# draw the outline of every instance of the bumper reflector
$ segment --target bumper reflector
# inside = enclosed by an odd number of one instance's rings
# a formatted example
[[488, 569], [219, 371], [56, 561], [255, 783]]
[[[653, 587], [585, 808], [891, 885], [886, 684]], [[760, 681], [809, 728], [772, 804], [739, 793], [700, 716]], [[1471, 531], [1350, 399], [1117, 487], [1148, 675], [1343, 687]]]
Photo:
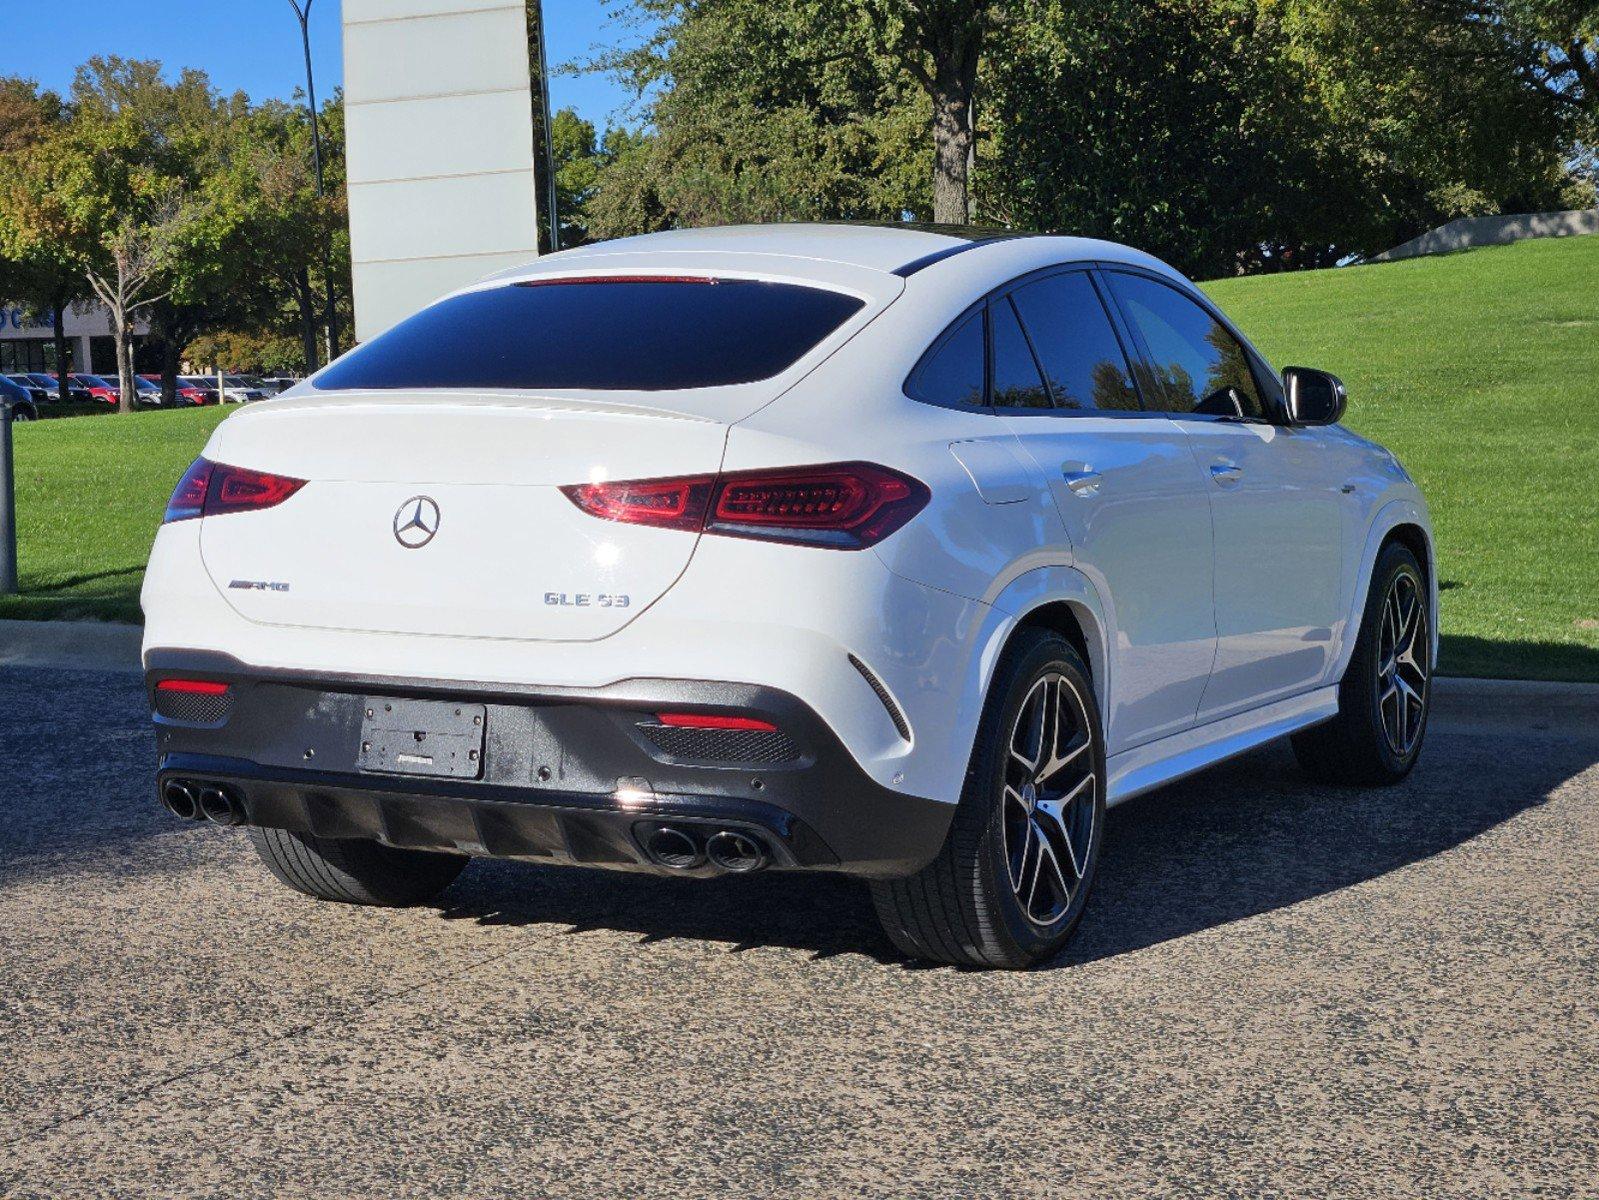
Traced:
[[679, 728], [775, 732], [777, 728], [772, 722], [747, 717], [665, 712], [657, 714], [657, 720], [662, 725]]

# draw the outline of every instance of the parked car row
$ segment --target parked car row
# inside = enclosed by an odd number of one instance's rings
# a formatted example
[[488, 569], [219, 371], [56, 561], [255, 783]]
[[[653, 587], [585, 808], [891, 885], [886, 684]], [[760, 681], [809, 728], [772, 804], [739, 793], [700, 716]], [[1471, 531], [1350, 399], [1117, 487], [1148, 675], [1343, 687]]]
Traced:
[[31, 389], [18, 384], [8, 377], [0, 375], [0, 417], [8, 412], [13, 421], [28, 421], [38, 419], [38, 411]]
[[[199, 406], [223, 403], [248, 403], [273, 397], [299, 381], [290, 377], [263, 378], [245, 375], [176, 376], [175, 406]], [[9, 404], [20, 402], [9, 394], [14, 388], [28, 403], [32, 419], [36, 419], [41, 405], [56, 404], [59, 399], [59, 377], [45, 372], [20, 372], [0, 376]], [[120, 402], [120, 386], [116, 378], [85, 373], [72, 373], [67, 376], [69, 403], [100, 403], [115, 408]], [[156, 406], [164, 405], [161, 377], [152, 375], [134, 375], [138, 403]]]

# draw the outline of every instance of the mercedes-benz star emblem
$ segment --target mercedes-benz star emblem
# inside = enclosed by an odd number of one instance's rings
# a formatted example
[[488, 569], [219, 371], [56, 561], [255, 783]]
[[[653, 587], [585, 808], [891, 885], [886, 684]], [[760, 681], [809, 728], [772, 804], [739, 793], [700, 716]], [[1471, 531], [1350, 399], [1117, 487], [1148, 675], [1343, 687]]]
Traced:
[[436, 502], [428, 496], [413, 496], [402, 503], [394, 518], [393, 531], [396, 539], [404, 548], [417, 549], [428, 544], [437, 533], [440, 525], [440, 510]]

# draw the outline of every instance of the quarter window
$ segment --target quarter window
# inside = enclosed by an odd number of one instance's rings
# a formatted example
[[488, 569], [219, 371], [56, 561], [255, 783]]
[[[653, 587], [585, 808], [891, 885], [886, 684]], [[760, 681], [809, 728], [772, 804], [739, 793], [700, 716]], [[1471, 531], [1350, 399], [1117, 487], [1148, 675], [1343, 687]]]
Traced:
[[1236, 415], [1260, 419], [1267, 415], [1248, 355], [1242, 344], [1201, 306], [1172, 287], [1141, 276], [1113, 272], [1112, 285], [1129, 321], [1137, 328], [1147, 346], [1155, 375], [1151, 405], [1167, 411], [1221, 416]]
[[940, 405], [960, 407], [979, 407], [984, 404], [985, 354], [983, 313], [980, 309], [973, 313], [952, 332], [935, 352], [923, 360], [910, 381], [910, 389], [918, 398]]
[[993, 361], [993, 380], [992, 403], [996, 408], [1050, 408], [1050, 397], [1027, 339], [1009, 298], [1001, 298], [990, 306]]
[[1137, 410], [1140, 406], [1121, 346], [1092, 282], [1084, 272], [1070, 272], [1047, 277], [1016, 289], [1012, 297], [1037, 352], [1057, 408]]

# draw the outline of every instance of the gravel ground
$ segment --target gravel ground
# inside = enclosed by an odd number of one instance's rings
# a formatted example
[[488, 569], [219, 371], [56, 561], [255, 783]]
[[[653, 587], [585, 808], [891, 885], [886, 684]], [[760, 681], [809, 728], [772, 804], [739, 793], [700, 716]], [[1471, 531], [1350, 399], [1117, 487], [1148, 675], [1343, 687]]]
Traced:
[[312, 902], [273, 884], [239, 832], [176, 823], [155, 804], [141, 686], [130, 675], [0, 669], [0, 1135], [0, 1196], [790, 1195], [1595, 1196], [1599, 1177], [1599, 699], [1446, 696], [1416, 775], [1399, 789], [1355, 793], [1311, 787], [1277, 746], [1112, 812], [1099, 886], [1077, 940], [1054, 968], [1017, 976], [902, 964], [874, 925], [863, 890], [845, 880], [770, 876], [703, 884], [480, 861], [432, 908], [386, 912]]

